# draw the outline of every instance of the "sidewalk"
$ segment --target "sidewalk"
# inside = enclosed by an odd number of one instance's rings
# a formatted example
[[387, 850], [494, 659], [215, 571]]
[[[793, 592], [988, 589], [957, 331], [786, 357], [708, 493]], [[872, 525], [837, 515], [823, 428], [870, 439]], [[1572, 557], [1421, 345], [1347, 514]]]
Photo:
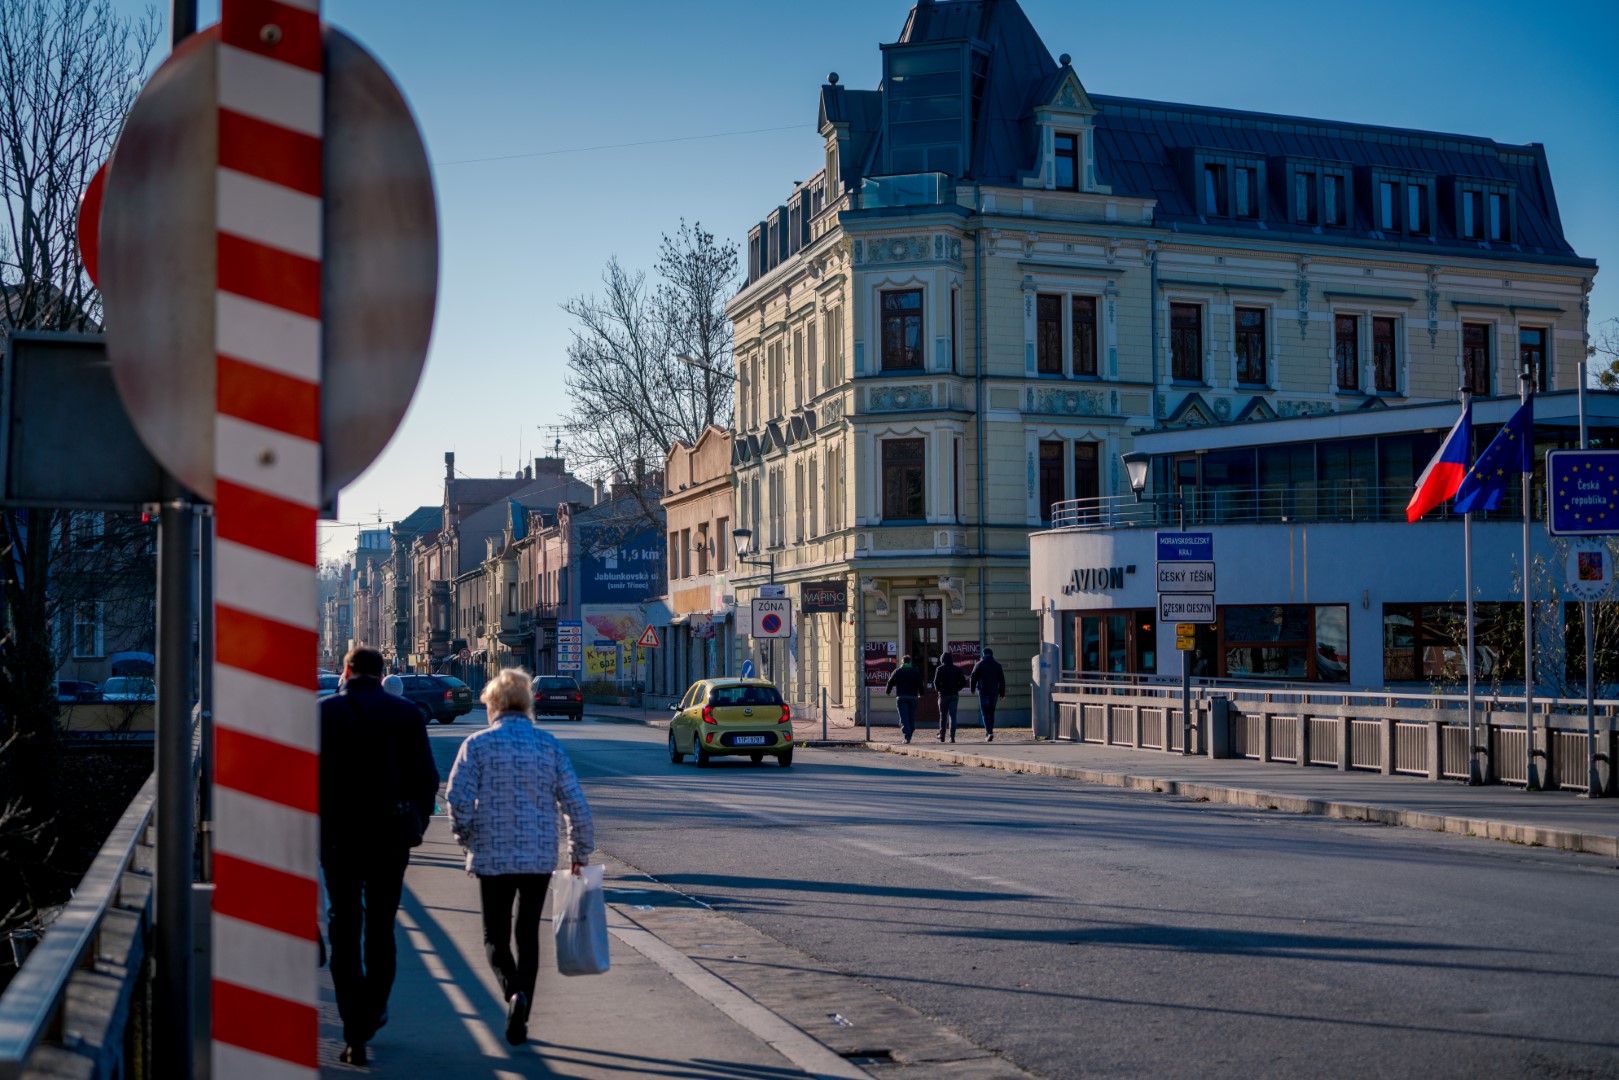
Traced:
[[[1062, 741], [1034, 741], [1029, 728], [998, 729], [995, 743], [985, 743], [981, 727], [960, 728], [958, 743], [939, 744], [933, 731], [920, 728], [911, 744], [904, 744], [897, 727], [873, 727], [869, 744], [863, 728], [829, 727], [831, 742], [969, 766], [977, 766], [1177, 795], [1225, 804], [1371, 822], [1619, 857], [1619, 799], [1587, 799], [1567, 791], [1529, 792], [1502, 784], [1476, 787], [1403, 776], [1259, 762], [1243, 759], [1211, 759]], [[665, 726], [668, 711], [615, 709], [594, 717]], [[795, 737], [811, 748], [822, 739], [820, 721], [794, 720]]]
[[[625, 1076], [720, 1077], [735, 1080], [781, 1080], [807, 1076], [843, 1080], [869, 1080], [868, 1073], [730, 986], [625, 917], [622, 901], [644, 890], [624, 886], [627, 869], [607, 858], [612, 968], [603, 976], [565, 978], [556, 973], [549, 915], [541, 925], [541, 962], [528, 1043], [515, 1048], [504, 1042], [504, 1005], [484, 954], [477, 882], [464, 873], [461, 851], [450, 837], [447, 819], [438, 815], [412, 857], [398, 919], [398, 972], [390, 1002], [390, 1020], [370, 1045], [369, 1073], [377, 1077], [511, 1080], [536, 1076], [620, 1080]], [[333, 1080], [359, 1075], [361, 1071], [335, 1063], [343, 1045], [328, 968], [321, 969], [321, 1076]]]

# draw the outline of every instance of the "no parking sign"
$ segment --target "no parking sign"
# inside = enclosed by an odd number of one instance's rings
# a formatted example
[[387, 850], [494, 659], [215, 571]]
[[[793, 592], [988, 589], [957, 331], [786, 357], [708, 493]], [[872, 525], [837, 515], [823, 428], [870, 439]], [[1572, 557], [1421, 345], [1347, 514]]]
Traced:
[[792, 636], [792, 608], [790, 599], [757, 598], [752, 601], [752, 636], [756, 638], [788, 638]]

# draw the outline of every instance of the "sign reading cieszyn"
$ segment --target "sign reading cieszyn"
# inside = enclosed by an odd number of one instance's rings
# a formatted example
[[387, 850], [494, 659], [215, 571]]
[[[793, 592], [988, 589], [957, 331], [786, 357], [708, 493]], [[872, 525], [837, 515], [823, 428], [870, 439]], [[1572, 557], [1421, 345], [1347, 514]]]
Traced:
[[1214, 598], [1212, 594], [1165, 594], [1158, 597], [1158, 618], [1160, 622], [1185, 623], [1212, 623], [1216, 622]]

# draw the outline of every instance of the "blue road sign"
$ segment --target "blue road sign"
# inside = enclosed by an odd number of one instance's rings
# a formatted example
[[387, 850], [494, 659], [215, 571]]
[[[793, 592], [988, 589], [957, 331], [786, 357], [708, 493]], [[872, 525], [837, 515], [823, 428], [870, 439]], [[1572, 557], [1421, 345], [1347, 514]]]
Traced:
[[1158, 532], [1157, 537], [1157, 562], [1212, 562], [1214, 558], [1213, 551], [1213, 534], [1209, 532]]
[[1619, 533], [1619, 450], [1563, 450], [1549, 452], [1547, 456], [1547, 480], [1550, 497], [1549, 532], [1553, 535], [1601, 535]]
[[756, 669], [754, 663], [750, 660], [745, 660], [741, 669], [741, 676], [744, 678], [754, 678]]

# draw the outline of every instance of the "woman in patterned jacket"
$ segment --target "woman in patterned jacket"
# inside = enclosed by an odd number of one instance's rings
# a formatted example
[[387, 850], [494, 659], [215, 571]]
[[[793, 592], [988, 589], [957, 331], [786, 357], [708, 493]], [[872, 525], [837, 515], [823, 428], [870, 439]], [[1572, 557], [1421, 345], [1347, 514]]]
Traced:
[[[454, 836], [467, 852], [467, 870], [479, 879], [486, 951], [507, 1003], [506, 1039], [512, 1046], [524, 1044], [538, 970], [538, 925], [550, 877], [557, 864], [558, 811], [566, 821], [572, 869], [579, 872], [594, 849], [592, 816], [570, 762], [559, 741], [534, 725], [531, 677], [521, 669], [504, 669], [486, 685], [481, 696], [490, 716], [490, 726], [463, 741], [451, 773], [447, 792]], [[516, 904], [516, 960], [512, 948], [514, 899]]]

